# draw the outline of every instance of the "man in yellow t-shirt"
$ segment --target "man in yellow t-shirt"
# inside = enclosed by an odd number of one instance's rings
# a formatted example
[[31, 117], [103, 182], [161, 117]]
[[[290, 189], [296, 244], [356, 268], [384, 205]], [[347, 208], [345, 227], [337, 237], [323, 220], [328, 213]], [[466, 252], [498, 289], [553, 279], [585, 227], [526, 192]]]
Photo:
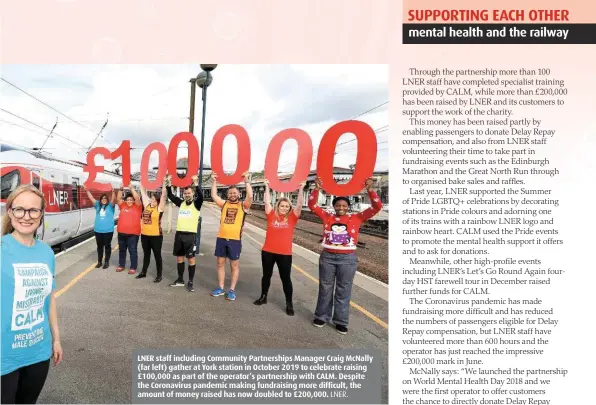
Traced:
[[[221, 199], [217, 193], [217, 175], [213, 172], [212, 179], [212, 190], [211, 194], [214, 202], [221, 208], [220, 226], [216, 241], [215, 256], [217, 257], [218, 287], [210, 293], [214, 296], [226, 295], [226, 299], [231, 301], [236, 300], [235, 287], [239, 277], [239, 261], [241, 250], [241, 237], [246, 214], [252, 203], [253, 195], [252, 189], [249, 180], [249, 173], [245, 172], [243, 175], [246, 188], [246, 197], [243, 203], [240, 199], [239, 189], [234, 186], [229, 187], [227, 191], [227, 200]], [[226, 258], [230, 260], [231, 274], [230, 290], [226, 293], [224, 289]]]
[[193, 282], [196, 266], [195, 262], [196, 248], [196, 236], [201, 207], [203, 202], [203, 197], [201, 191], [198, 186], [198, 176], [192, 176], [193, 184], [185, 187], [183, 193], [183, 200], [173, 194], [170, 186], [166, 186], [168, 198], [179, 208], [173, 252], [177, 260], [178, 279], [169, 286], [176, 287], [185, 285], [183, 277], [184, 273], [184, 259], [188, 258], [188, 264], [189, 280], [187, 286], [188, 291], [194, 291]]

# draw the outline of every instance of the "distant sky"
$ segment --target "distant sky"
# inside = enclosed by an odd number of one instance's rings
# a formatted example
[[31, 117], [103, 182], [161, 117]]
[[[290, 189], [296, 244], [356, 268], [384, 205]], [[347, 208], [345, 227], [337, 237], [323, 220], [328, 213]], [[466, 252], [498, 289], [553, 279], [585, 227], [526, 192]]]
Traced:
[[[190, 106], [190, 79], [201, 71], [198, 65], [2, 65], [1, 77], [83, 125], [78, 125], [3, 81], [0, 85], [0, 108], [40, 125], [44, 130], [0, 110], [0, 137], [3, 141], [27, 147], [40, 147], [58, 117], [55, 132], [86, 147], [90, 145], [104, 123], [109, 111], [109, 123], [94, 145], [116, 149], [122, 140], [131, 140], [131, 146], [141, 148], [131, 151], [132, 171], [138, 171], [144, 146], [156, 141], [168, 144], [172, 136], [181, 131], [188, 131]], [[275, 134], [286, 128], [301, 128], [310, 134], [315, 152], [325, 131], [335, 123], [352, 118], [388, 101], [388, 65], [228, 65], [222, 64], [213, 73], [213, 83], [208, 87], [204, 160], [209, 164], [211, 139], [217, 130], [227, 124], [239, 124], [247, 130], [251, 141], [251, 172], [263, 170], [267, 146]], [[367, 123], [374, 129], [383, 128], [377, 133], [378, 151], [376, 170], [388, 169], [388, 103], [356, 118]], [[84, 161], [86, 149], [54, 135], [46, 144], [47, 151], [59, 157]], [[337, 147], [335, 166], [347, 167], [356, 160], [356, 141]], [[292, 172], [296, 158], [295, 141], [288, 141], [283, 148], [280, 160], [280, 171]], [[234, 170], [237, 162], [236, 143], [233, 137], [228, 137], [224, 143], [224, 170]], [[201, 89], [197, 88], [195, 118], [195, 135], [200, 136], [202, 113]], [[353, 139], [353, 135], [345, 134], [338, 143]], [[186, 149], [180, 148], [178, 157], [186, 156]], [[157, 161], [155, 153], [150, 164], [155, 165]], [[312, 167], [316, 166], [316, 155]]]

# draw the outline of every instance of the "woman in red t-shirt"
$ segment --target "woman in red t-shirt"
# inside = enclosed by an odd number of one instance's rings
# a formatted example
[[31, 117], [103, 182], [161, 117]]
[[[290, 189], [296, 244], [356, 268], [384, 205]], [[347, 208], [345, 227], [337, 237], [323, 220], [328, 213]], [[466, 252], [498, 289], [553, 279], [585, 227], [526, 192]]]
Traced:
[[286, 313], [292, 317], [294, 313], [292, 299], [293, 289], [290, 276], [292, 264], [292, 247], [294, 230], [302, 211], [304, 182], [300, 183], [298, 194], [297, 206], [293, 209], [290, 200], [284, 197], [277, 200], [274, 209], [271, 205], [269, 187], [269, 183], [265, 181], [266, 188], [264, 197], [265, 207], [265, 211], [267, 218], [267, 226], [265, 242], [262, 249], [262, 265], [263, 269], [261, 297], [253, 303], [257, 305], [267, 304], [267, 296], [273, 271], [274, 265], [277, 264], [282, 282], [286, 301]]
[[364, 185], [372, 206], [361, 212], [356, 213], [350, 212], [351, 205], [350, 198], [345, 196], [337, 196], [331, 201], [335, 212], [327, 212], [318, 205], [319, 191], [322, 187], [322, 181], [318, 176], [315, 180], [315, 187], [309, 198], [308, 205], [311, 211], [321, 218], [324, 228], [322, 244], [323, 250], [319, 258], [319, 293], [313, 321], [314, 326], [321, 327], [332, 320], [335, 325], [337, 332], [341, 334], [347, 334], [348, 328], [350, 302], [353, 282], [357, 269], [358, 261], [355, 253], [357, 248], [359, 232], [361, 225], [376, 215], [383, 207], [381, 200], [372, 187], [374, 182], [372, 178], [367, 179]]
[[[128, 274], [135, 274], [138, 262], [137, 246], [141, 231], [141, 219], [143, 208], [138, 193], [133, 189], [129, 187], [122, 187], [118, 193], [118, 204], [120, 209], [117, 228], [118, 233], [119, 255], [119, 265], [115, 271], [119, 272], [123, 271], [126, 263], [126, 252], [129, 251], [131, 263]], [[123, 191], [125, 192], [124, 200], [122, 199]]]

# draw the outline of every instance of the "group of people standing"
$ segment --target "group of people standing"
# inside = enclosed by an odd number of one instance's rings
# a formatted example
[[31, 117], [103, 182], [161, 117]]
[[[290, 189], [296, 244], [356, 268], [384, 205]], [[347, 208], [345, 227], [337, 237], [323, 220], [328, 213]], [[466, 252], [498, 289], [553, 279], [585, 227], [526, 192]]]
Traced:
[[[2, 343], [1, 369], [2, 379], [2, 403], [35, 403], [45, 383], [51, 358], [58, 365], [63, 357], [55, 301], [55, 260], [52, 248], [35, 237], [45, 212], [46, 202], [43, 193], [31, 185], [22, 185], [12, 192], [6, 201], [6, 212], [2, 220], [1, 257], [2, 264], [1, 301]], [[323, 220], [322, 252], [319, 261], [319, 293], [312, 323], [319, 328], [332, 321], [338, 333], [346, 334], [353, 280], [357, 269], [356, 251], [360, 226], [382, 209], [382, 203], [372, 187], [374, 180], [368, 179], [365, 184], [372, 206], [359, 213], [352, 213], [350, 199], [346, 197], [334, 197], [333, 212], [324, 211], [317, 203], [322, 181], [316, 177], [315, 187], [308, 199], [308, 208]], [[108, 269], [112, 250], [111, 243], [115, 229], [114, 216], [116, 203], [120, 210], [118, 225], [119, 264], [115, 271], [125, 271], [127, 252], [130, 258], [129, 274], [137, 273], [138, 258], [137, 247], [140, 236], [144, 255], [142, 269], [135, 278], [146, 278], [151, 255], [155, 258], [157, 273], [154, 283], [162, 281], [163, 263], [161, 255], [163, 236], [161, 222], [166, 200], [165, 196], [153, 195], [149, 198], [141, 186], [141, 196], [131, 187], [123, 187], [116, 193], [102, 194], [97, 201], [87, 189], [88, 198], [93, 202], [96, 214], [94, 227], [98, 259], [96, 268]], [[297, 206], [293, 208], [290, 199], [280, 197], [272, 207], [268, 183], [265, 192], [266, 234], [261, 253], [262, 268], [261, 293], [254, 305], [266, 305], [274, 268], [277, 264], [285, 295], [287, 315], [294, 315], [291, 275], [294, 230], [302, 214], [304, 181], [299, 188]], [[239, 264], [242, 248], [242, 234], [246, 216], [253, 198], [249, 175], [245, 172], [246, 198], [241, 201], [239, 189], [234, 186], [228, 188], [225, 200], [219, 197], [217, 191], [217, 176], [213, 174], [212, 195], [214, 203], [221, 209], [220, 220], [215, 249], [218, 285], [211, 293], [212, 297], [223, 296], [233, 302], [236, 298], [235, 290], [239, 275]], [[193, 184], [184, 188], [182, 199], [174, 195], [166, 180], [163, 185], [169, 199], [179, 208], [173, 252], [176, 257], [178, 278], [169, 286], [185, 286], [192, 292], [196, 266], [196, 235], [203, 199], [197, 176], [193, 176]], [[226, 259], [230, 261], [231, 277], [229, 289], [224, 288]], [[184, 282], [185, 261], [188, 261], [188, 283]]]
[[[149, 198], [145, 189], [141, 186], [141, 196], [131, 187], [122, 187], [116, 195], [113, 190], [111, 200], [104, 193], [97, 202], [87, 189], [88, 198], [93, 202], [96, 212], [94, 229], [97, 247], [98, 262], [96, 268], [108, 268], [111, 251], [111, 242], [115, 228], [114, 223], [114, 215], [116, 202], [120, 210], [118, 224], [119, 264], [115, 271], [120, 272], [126, 268], [127, 251], [130, 258], [129, 274], [137, 273], [138, 258], [137, 245], [140, 237], [144, 255], [142, 271], [135, 278], [146, 278], [152, 252], [155, 259], [157, 272], [154, 282], [162, 282], [163, 261], [161, 255], [163, 240], [161, 221], [165, 207], [166, 197], [155, 194]], [[248, 180], [248, 173], [244, 173], [244, 178], [247, 185], [247, 198], [241, 203], [239, 190], [235, 187], [230, 187], [227, 192], [227, 201], [217, 197], [216, 175], [213, 173], [214, 201], [222, 210], [220, 225], [215, 251], [218, 269], [218, 287], [210, 293], [214, 296], [225, 295], [227, 300], [235, 300], [235, 286], [238, 279], [239, 269], [238, 264], [241, 251], [241, 236], [245, 216], [252, 203], [252, 191]], [[195, 257], [197, 253], [196, 239], [203, 197], [198, 185], [198, 176], [192, 176], [193, 184], [183, 188], [183, 198], [175, 196], [165, 177], [162, 189], [167, 193], [167, 198], [178, 207], [178, 213], [173, 251], [176, 257], [178, 278], [169, 286], [175, 287], [186, 286], [188, 291], [194, 291], [194, 278], [196, 270]], [[226, 259], [230, 260], [232, 281], [228, 291], [224, 291], [225, 269]], [[188, 283], [184, 281], [185, 260], [188, 264]]]
[[[308, 208], [322, 220], [324, 229], [322, 243], [323, 250], [319, 258], [319, 292], [313, 321], [314, 326], [321, 327], [332, 321], [338, 333], [348, 334], [349, 308], [353, 282], [357, 268], [357, 258], [355, 252], [357, 248], [360, 226], [379, 212], [382, 208], [381, 200], [372, 187], [374, 179], [367, 179], [364, 185], [371, 202], [371, 207], [359, 213], [351, 213], [351, 200], [347, 197], [335, 197], [332, 202], [333, 212], [324, 211], [318, 204], [319, 193], [324, 184], [318, 176], [315, 180], [315, 186], [308, 199]], [[263, 273], [260, 298], [253, 303], [257, 305], [266, 304], [274, 265], [278, 266], [286, 300], [286, 311], [288, 315], [294, 315], [292, 300], [293, 289], [290, 276], [292, 265], [292, 248], [294, 230], [302, 212], [304, 182], [299, 187], [297, 206], [293, 208], [289, 199], [285, 198], [278, 199], [274, 207], [271, 206], [268, 184], [266, 182], [265, 199], [265, 210], [267, 218], [266, 238], [261, 252]]]
[[136, 276], [139, 278], [146, 277], [152, 251], [156, 260], [157, 276], [154, 281], [159, 282], [162, 278], [162, 264], [161, 251], [163, 240], [161, 221], [165, 206], [165, 199], [160, 199], [159, 195], [153, 195], [149, 198], [145, 189], [141, 186], [141, 196], [133, 189], [129, 187], [123, 187], [118, 190], [117, 197], [114, 189], [109, 199], [106, 193], [101, 195], [99, 201], [95, 200], [91, 192], [85, 188], [88, 197], [93, 204], [96, 212], [94, 228], [98, 260], [96, 268], [108, 269], [112, 250], [111, 243], [115, 227], [114, 217], [116, 203], [120, 211], [118, 223], [119, 264], [116, 271], [120, 272], [125, 269], [127, 254], [128, 251], [130, 259], [129, 275], [137, 273], [138, 259], [137, 246], [140, 237], [144, 254], [142, 271]]

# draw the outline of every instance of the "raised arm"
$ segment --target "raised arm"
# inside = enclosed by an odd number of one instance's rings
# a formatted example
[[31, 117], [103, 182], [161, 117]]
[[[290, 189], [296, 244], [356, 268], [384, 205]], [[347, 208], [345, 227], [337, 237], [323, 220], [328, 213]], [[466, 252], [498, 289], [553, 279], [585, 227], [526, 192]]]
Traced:
[[116, 197], [117, 199], [115, 190], [112, 186], [111, 195], [111, 202], [112, 206], [115, 206], [116, 202], [117, 202]]
[[118, 205], [122, 204], [123, 202], [122, 196], [123, 194], [123, 187], [121, 187], [118, 191], [117, 197], [117, 201]]
[[299, 218], [302, 212], [303, 203], [304, 199], [304, 189], [306, 182], [304, 181], [302, 182], [301, 182], [299, 186], [297, 204], [294, 210], [295, 215]]
[[204, 200], [202, 190], [197, 186], [195, 189], [196, 199], [195, 197], [194, 204], [196, 208], [196, 209], [200, 211], [201, 208]]
[[272, 205], [271, 204], [271, 200], [269, 184], [268, 180], [265, 179], [265, 191], [264, 196], [265, 212], [268, 216], [269, 215], [273, 209]]
[[251, 207], [253, 199], [253, 192], [252, 188], [250, 184], [250, 176], [248, 172], [243, 173], [245, 183], [246, 191], [246, 197], [243, 203], [244, 208], [247, 210]]
[[173, 194], [171, 188], [171, 186], [167, 185], [169, 186], [166, 186], [167, 195], [170, 200], [174, 204], [178, 207], [180, 207], [182, 200], [178, 197]]
[[83, 187], [86, 192], [89, 199], [92, 203], [94, 205], [96, 204], [96, 200], [95, 199], [89, 190], [83, 185]]
[[320, 218], [324, 221], [328, 215], [317, 203], [319, 194], [319, 191], [322, 187], [322, 183], [318, 176], [315, 180], [315, 190], [314, 188], [309, 197], [308, 204], [309, 209]]
[[366, 221], [375, 216], [382, 209], [383, 205], [379, 197], [372, 187], [374, 180], [370, 178], [366, 180], [365, 187], [368, 193], [371, 202], [371, 206], [365, 210], [357, 214], [361, 219], [362, 221]]
[[139, 195], [135, 189], [131, 187], [130, 189], [136, 204], [137, 205], [141, 205], [142, 203], [140, 199]]
[[140, 187], [141, 195], [140, 195], [143, 206], [146, 207], [149, 203], [150, 201], [148, 195], [147, 196], [146, 189], [142, 186], [144, 185], [140, 185]]
[[199, 185], [198, 176], [193, 176], [193, 184], [195, 188], [195, 194], [194, 205], [196, 209], [200, 211], [203, 201], [203, 196], [202, 191], [199, 187]]
[[166, 189], [166, 178], [164, 175], [164, 179], [163, 181], [161, 195], [160, 199], [160, 203], [158, 207], [158, 212], [164, 212], [167, 198], [164, 194], [164, 192]]
[[217, 193], [217, 174], [213, 172], [212, 175], [212, 181], [211, 196], [216, 205], [221, 208], [224, 206], [225, 202], [223, 199], [221, 199]]

